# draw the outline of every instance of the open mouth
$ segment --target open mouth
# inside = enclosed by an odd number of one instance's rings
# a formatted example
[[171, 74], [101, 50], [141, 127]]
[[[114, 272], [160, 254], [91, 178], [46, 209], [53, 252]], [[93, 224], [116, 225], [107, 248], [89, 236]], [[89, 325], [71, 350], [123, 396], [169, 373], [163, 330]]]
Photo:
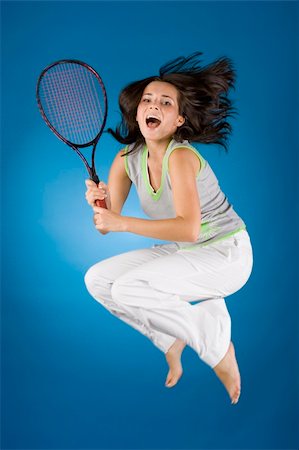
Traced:
[[146, 123], [148, 127], [152, 129], [156, 128], [160, 125], [161, 121], [158, 118], [154, 117], [150, 117], [146, 118]]

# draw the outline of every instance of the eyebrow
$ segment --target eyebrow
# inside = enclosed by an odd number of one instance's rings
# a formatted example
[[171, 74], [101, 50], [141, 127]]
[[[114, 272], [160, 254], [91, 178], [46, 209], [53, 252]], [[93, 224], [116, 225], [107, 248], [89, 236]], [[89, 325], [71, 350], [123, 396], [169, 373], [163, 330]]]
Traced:
[[[169, 98], [173, 100], [173, 98], [167, 95], [162, 94], [161, 97], [165, 97]], [[154, 95], [151, 93], [144, 93], [144, 95]]]

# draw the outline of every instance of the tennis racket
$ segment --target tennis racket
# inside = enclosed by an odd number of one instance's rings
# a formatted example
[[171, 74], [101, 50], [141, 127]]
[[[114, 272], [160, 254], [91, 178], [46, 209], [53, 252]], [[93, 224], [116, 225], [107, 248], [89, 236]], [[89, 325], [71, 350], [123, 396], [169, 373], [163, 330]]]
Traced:
[[[89, 176], [98, 186], [99, 180], [95, 167], [95, 155], [96, 147], [105, 126], [108, 108], [106, 91], [102, 79], [92, 67], [82, 61], [70, 59], [57, 61], [46, 67], [41, 73], [38, 80], [36, 90], [36, 96], [40, 112], [44, 120], [55, 135], [73, 149], [80, 157], [87, 169]], [[80, 150], [92, 146], [91, 167]], [[96, 205], [107, 209], [106, 201], [97, 199]]]

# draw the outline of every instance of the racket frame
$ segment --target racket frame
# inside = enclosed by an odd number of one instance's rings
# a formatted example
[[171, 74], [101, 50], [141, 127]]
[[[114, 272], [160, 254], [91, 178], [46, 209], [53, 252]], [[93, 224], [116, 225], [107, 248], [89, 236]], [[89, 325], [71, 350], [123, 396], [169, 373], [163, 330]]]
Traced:
[[[39, 109], [42, 116], [47, 125], [58, 138], [72, 148], [78, 155], [81, 159], [85, 165], [90, 177], [97, 185], [100, 181], [95, 168], [95, 152], [97, 144], [104, 129], [106, 122], [108, 110], [108, 104], [106, 90], [103, 82], [101, 78], [94, 68], [89, 65], [81, 60], [73, 59], [63, 59], [50, 64], [42, 71], [38, 79], [36, 90], [36, 97]], [[78, 64], [84, 67], [90, 71], [97, 79], [100, 84], [103, 94], [105, 110], [104, 118], [101, 126], [100, 130], [94, 139], [87, 143], [83, 144], [77, 144], [68, 140], [61, 135], [54, 127], [49, 120], [46, 115], [40, 99], [40, 87], [41, 81], [45, 73], [53, 67], [60, 64], [65, 64], [67, 63], [74, 64]], [[80, 152], [79, 148], [84, 148], [92, 146], [93, 146], [91, 159], [92, 165], [90, 166], [87, 160], [84, 155]]]

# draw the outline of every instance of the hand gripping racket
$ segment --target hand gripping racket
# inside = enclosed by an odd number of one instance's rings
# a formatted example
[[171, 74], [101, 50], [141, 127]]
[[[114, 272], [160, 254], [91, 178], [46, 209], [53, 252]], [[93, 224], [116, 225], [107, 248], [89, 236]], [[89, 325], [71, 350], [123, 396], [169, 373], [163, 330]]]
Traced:
[[[91, 179], [98, 185], [99, 181], [95, 167], [95, 152], [97, 144], [105, 126], [108, 106], [106, 92], [102, 79], [94, 69], [84, 62], [77, 60], [61, 60], [51, 64], [42, 71], [37, 82], [36, 95], [39, 108], [43, 119], [56, 136], [76, 151], [85, 165]], [[92, 145], [91, 167], [83, 154], [79, 150]], [[96, 205], [107, 209], [105, 199], [96, 201]]]

